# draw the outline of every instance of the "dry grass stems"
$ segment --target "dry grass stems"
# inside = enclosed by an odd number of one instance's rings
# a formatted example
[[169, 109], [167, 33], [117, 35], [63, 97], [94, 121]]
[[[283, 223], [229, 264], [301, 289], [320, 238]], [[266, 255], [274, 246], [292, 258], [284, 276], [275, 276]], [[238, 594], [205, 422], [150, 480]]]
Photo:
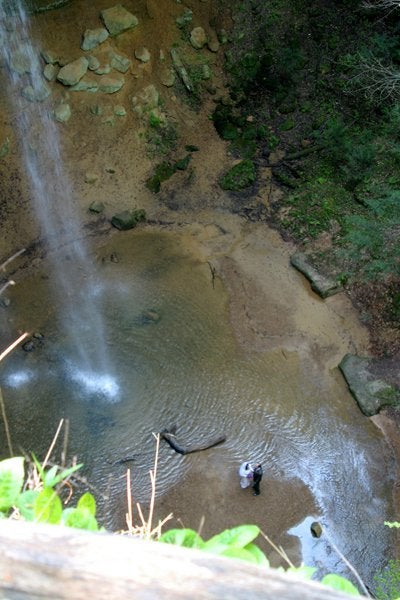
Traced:
[[140, 523], [135, 525], [133, 514], [133, 504], [131, 488], [131, 478], [130, 469], [127, 470], [126, 478], [127, 482], [127, 505], [128, 509], [126, 515], [127, 530], [119, 533], [136, 537], [141, 539], [152, 540], [157, 540], [160, 536], [162, 532], [162, 528], [166, 522], [172, 518], [172, 513], [162, 520], [153, 528], [153, 522], [155, 502], [157, 472], [160, 438], [160, 434], [153, 434], [156, 440], [156, 448], [154, 464], [154, 468], [149, 472], [151, 484], [151, 496], [149, 510], [149, 514], [146, 521], [140, 503], [135, 503], [140, 521]]

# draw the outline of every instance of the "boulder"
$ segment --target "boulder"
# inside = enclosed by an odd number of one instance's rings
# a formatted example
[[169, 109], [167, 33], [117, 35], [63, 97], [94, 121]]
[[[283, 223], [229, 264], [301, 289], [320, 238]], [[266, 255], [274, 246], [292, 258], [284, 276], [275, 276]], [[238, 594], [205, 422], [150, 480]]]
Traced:
[[111, 220], [111, 224], [115, 227], [120, 230], [128, 230], [134, 228], [140, 221], [145, 221], [146, 217], [145, 211], [141, 209], [136, 209], [131, 211], [127, 210], [120, 213], [114, 215]]
[[128, 11], [121, 5], [116, 5], [114, 7], [101, 11], [101, 17], [105, 26], [109, 32], [111, 36], [115, 36], [138, 25], [138, 21], [137, 17]]
[[383, 406], [394, 405], [400, 403], [400, 389], [375, 375], [373, 371], [374, 359], [366, 357], [361, 357], [354, 355], [346, 354], [340, 363], [339, 367], [348, 385], [350, 390], [363, 414], [367, 416], [372, 416], [377, 414]]
[[125, 82], [124, 78], [110, 75], [103, 75], [100, 79], [99, 91], [110, 94], [119, 91], [123, 86]]
[[331, 296], [341, 291], [342, 291], [342, 285], [332, 278], [327, 277], [318, 272], [318, 271], [312, 264], [310, 259], [305, 253], [298, 252], [290, 257], [290, 264], [299, 271], [310, 281], [311, 287], [315, 292], [323, 298]]
[[144, 112], [147, 112], [153, 109], [158, 107], [159, 101], [159, 93], [156, 87], [152, 84], [151, 84], [145, 88], [136, 96], [132, 97], [132, 106], [134, 111], [140, 115]]
[[93, 49], [106, 40], [109, 36], [107, 29], [103, 28], [98, 28], [94, 29], [88, 29], [84, 32], [81, 45], [81, 49], [84, 51], [89, 51]]
[[54, 52], [51, 50], [41, 50], [41, 55], [46, 64], [57, 64], [59, 61], [59, 55]]
[[80, 57], [61, 68], [57, 76], [57, 80], [67, 86], [72, 86], [79, 82], [82, 77], [84, 76], [87, 71], [89, 63], [88, 59], [84, 57]]
[[92, 71], [96, 71], [100, 66], [100, 62], [98, 58], [92, 55], [88, 55], [87, 58], [89, 62], [88, 67], [88, 69]]
[[22, 52], [16, 52], [11, 55], [10, 59], [9, 64], [10, 69], [19, 75], [22, 75], [26, 73], [30, 73], [32, 69], [31, 65], [31, 61], [28, 55]]

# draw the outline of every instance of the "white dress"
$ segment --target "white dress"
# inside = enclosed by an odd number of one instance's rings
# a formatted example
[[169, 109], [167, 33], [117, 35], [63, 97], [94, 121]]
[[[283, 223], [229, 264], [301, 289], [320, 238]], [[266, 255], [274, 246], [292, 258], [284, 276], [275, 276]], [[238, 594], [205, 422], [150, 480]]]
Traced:
[[240, 483], [241, 488], [246, 488], [250, 486], [252, 484], [253, 480], [253, 469], [250, 463], [248, 462], [243, 462], [239, 469]]

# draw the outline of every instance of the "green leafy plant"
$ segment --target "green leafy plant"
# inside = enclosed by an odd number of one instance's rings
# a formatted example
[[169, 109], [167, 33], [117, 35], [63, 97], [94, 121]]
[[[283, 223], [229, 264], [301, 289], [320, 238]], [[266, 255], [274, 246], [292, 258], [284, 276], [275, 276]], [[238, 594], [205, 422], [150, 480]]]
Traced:
[[99, 529], [96, 517], [96, 503], [94, 497], [88, 492], [82, 495], [78, 501], [77, 506], [64, 508], [59, 493], [59, 487], [67, 483], [71, 475], [82, 467], [81, 463], [65, 469], [55, 466], [45, 469], [33, 455], [34, 472], [29, 475], [25, 483], [25, 457], [14, 457], [0, 461], [0, 518], [17, 518], [38, 523], [61, 524], [72, 527], [94, 531]]

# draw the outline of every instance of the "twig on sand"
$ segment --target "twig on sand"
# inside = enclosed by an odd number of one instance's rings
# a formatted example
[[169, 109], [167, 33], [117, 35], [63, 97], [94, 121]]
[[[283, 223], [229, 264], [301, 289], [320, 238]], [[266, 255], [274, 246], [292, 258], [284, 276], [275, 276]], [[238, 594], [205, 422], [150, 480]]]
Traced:
[[6, 266], [16, 258], [26, 251], [26, 249], [24, 248], [20, 250], [7, 259], [5, 262], [0, 265], [0, 270], [6, 271], [5, 270]]

